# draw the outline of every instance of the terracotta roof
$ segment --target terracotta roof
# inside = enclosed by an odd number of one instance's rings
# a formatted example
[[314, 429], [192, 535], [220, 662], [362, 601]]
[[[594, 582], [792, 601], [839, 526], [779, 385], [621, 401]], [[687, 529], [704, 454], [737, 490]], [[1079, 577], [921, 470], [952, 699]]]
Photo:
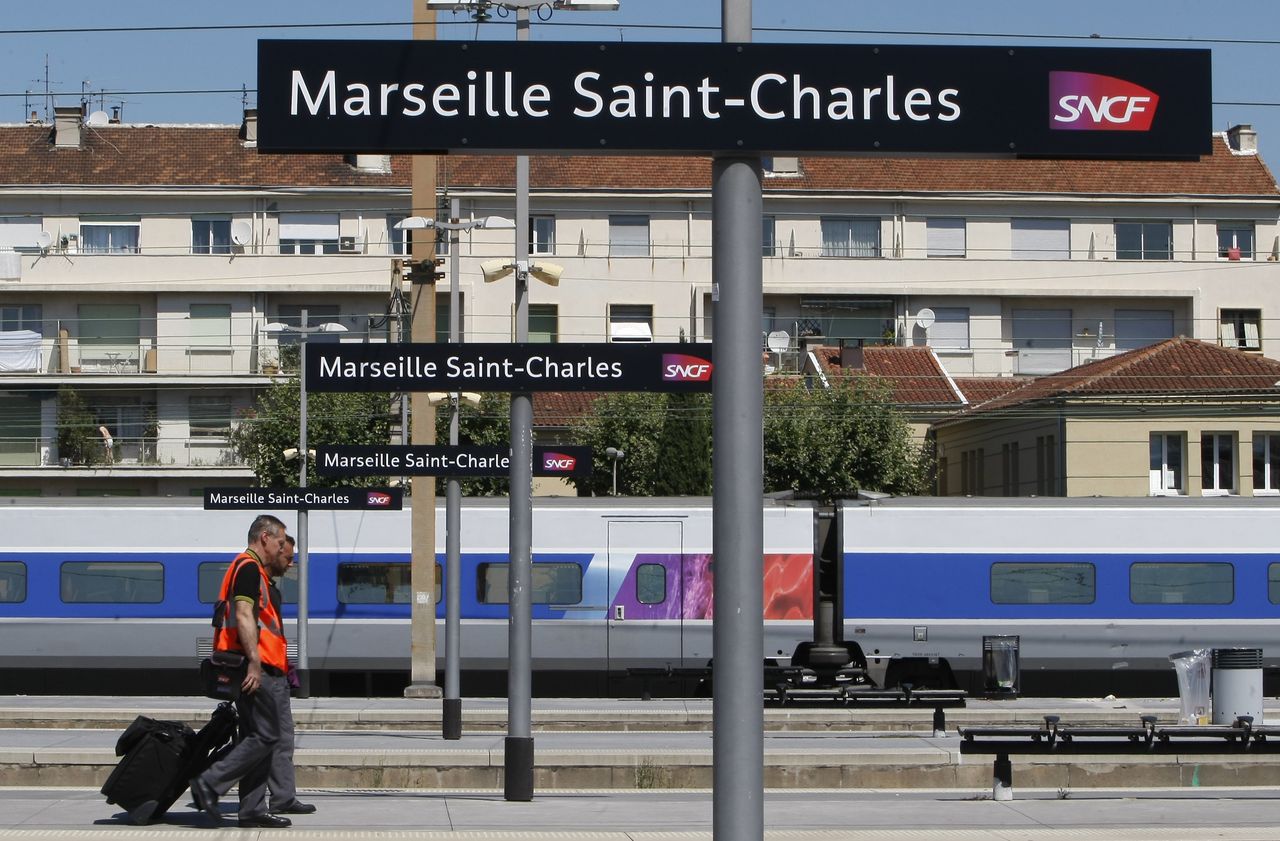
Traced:
[[535, 392], [533, 396], [533, 422], [535, 427], [567, 427], [583, 415], [588, 414], [594, 401], [602, 395], [596, 392]]
[[1025, 378], [999, 377], [989, 377], [983, 378], [970, 377], [966, 378], [955, 378], [955, 383], [971, 404], [976, 405], [991, 400], [1027, 385], [1029, 380]]
[[1262, 393], [1280, 399], [1280, 362], [1264, 357], [1194, 339], [1179, 337], [1072, 368], [1057, 374], [1038, 378], [1017, 389], [976, 406], [973, 412], [983, 412], [1041, 401], [1076, 397], [1215, 396]]
[[[236, 126], [177, 126], [124, 124], [81, 128], [81, 149], [54, 149], [49, 125], [0, 125], [0, 185], [204, 186], [409, 187], [410, 156], [394, 155], [390, 174], [358, 172], [339, 155], [262, 154], [242, 143]], [[1195, 161], [1118, 161], [876, 157], [802, 157], [799, 175], [765, 178], [765, 192], [941, 192], [1087, 194], [1280, 196], [1280, 189], [1259, 155], [1232, 155], [1222, 135], [1214, 135], [1213, 153]], [[709, 157], [538, 156], [531, 159], [531, 185], [536, 189], [710, 191], [711, 166]], [[510, 156], [455, 155], [439, 158], [439, 184], [463, 188], [513, 189], [515, 164]]]
[[829, 376], [872, 376], [884, 381], [891, 390], [893, 403], [900, 405], [928, 406], [949, 405], [958, 407], [962, 404], [935, 355], [927, 346], [875, 346], [863, 348], [863, 366], [860, 370], [841, 367], [841, 352], [839, 348], [819, 347], [813, 352]]

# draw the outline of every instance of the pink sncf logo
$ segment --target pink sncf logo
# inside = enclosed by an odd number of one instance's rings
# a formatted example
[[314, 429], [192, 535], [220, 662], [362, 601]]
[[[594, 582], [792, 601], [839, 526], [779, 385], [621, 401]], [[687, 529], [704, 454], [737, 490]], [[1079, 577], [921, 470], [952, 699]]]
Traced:
[[559, 472], [572, 472], [576, 465], [576, 458], [570, 455], [556, 452], [545, 452], [543, 459], [543, 469], [548, 471]]
[[708, 360], [685, 354], [664, 354], [662, 358], [662, 381], [683, 382], [707, 382], [711, 380], [712, 365]]
[[372, 507], [390, 507], [392, 500], [391, 495], [383, 492], [369, 491], [367, 494], [367, 504]]
[[1136, 84], [1110, 76], [1070, 71], [1052, 71], [1049, 78], [1050, 112], [1050, 129], [1055, 130], [1149, 131], [1160, 99], [1157, 94]]

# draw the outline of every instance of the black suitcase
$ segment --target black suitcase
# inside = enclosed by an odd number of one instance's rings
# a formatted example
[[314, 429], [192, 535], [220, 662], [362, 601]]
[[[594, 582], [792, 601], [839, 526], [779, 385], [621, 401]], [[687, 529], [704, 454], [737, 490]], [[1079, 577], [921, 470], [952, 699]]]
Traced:
[[117, 741], [116, 754], [124, 757], [100, 789], [108, 803], [123, 806], [134, 823], [145, 824], [160, 819], [188, 787], [189, 781], [230, 750], [234, 743], [236, 728], [236, 713], [233, 704], [223, 703], [216, 708], [208, 723], [197, 733], [180, 722], [158, 721], [140, 715]]

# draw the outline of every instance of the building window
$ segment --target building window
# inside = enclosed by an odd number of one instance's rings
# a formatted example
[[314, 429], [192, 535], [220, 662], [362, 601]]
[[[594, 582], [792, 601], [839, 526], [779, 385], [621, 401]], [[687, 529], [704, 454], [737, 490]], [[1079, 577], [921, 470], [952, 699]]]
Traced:
[[1058, 496], [1057, 473], [1057, 458], [1056, 435], [1046, 435], [1036, 437], [1036, 449], [1037, 471], [1036, 479], [1038, 496]]
[[79, 240], [81, 253], [93, 254], [139, 253], [140, 220], [122, 220], [120, 221], [100, 221], [90, 224], [80, 224]]
[[1018, 496], [1020, 492], [1019, 442], [1010, 442], [1002, 445], [1002, 492], [1004, 496]]
[[[531, 604], [558, 605], [570, 605], [582, 603], [582, 568], [576, 563], [551, 562], [533, 564], [531, 570]], [[477, 568], [477, 600], [483, 604], [508, 604], [508, 563], [480, 563]]]
[[131, 603], [161, 603], [164, 595], [164, 568], [161, 563], [147, 562], [68, 562], [61, 565], [60, 576], [60, 590], [62, 603], [120, 604]]
[[821, 221], [822, 241], [822, 257], [849, 257], [872, 258], [881, 256], [880, 241], [880, 219], [872, 217], [823, 217]]
[[776, 217], [772, 216], [762, 216], [762, 257], [772, 257], [777, 255], [776, 240]]
[[1027, 219], [1011, 219], [1011, 258], [1017, 260], [1070, 260], [1070, 222], [1066, 220], [1025, 218]]
[[1150, 437], [1149, 491], [1152, 496], [1167, 495], [1177, 495], [1184, 492], [1185, 485], [1183, 447], [1183, 436], [1179, 433], [1153, 433]]
[[639, 604], [660, 604], [666, 600], [666, 568], [661, 564], [648, 563], [637, 566], [636, 576], [636, 599]]
[[548, 343], [555, 344], [558, 340], [558, 306], [554, 304], [529, 304], [528, 340], [532, 343]]
[[339, 250], [339, 215], [335, 213], [286, 212], [279, 215], [279, 225], [280, 253], [305, 255], [322, 254], [337, 254]]
[[0, 603], [20, 603], [26, 601], [27, 587], [27, 574], [25, 562], [0, 562]]
[[990, 572], [990, 591], [992, 604], [1092, 604], [1096, 597], [1096, 569], [1092, 563], [1061, 563], [1002, 562], [992, 564]]
[[937, 461], [937, 478], [938, 496], [946, 496], [950, 494], [949, 481], [950, 477], [948, 456], [940, 456]]
[[985, 451], [983, 448], [961, 452], [961, 493], [972, 496], [979, 496], [984, 494], [985, 486], [984, 468], [985, 464]]
[[1235, 492], [1235, 435], [1228, 433], [1204, 433], [1201, 437], [1201, 464], [1202, 486], [1204, 495], [1221, 495]]
[[43, 220], [39, 217], [15, 216], [0, 216], [0, 249], [9, 249], [22, 253], [38, 253], [40, 249], [40, 238], [43, 232]]
[[1253, 437], [1253, 488], [1256, 495], [1280, 493], [1280, 434], [1270, 433], [1255, 433]]
[[1229, 563], [1167, 563], [1141, 562], [1130, 566], [1130, 597], [1133, 604], [1229, 604], [1233, 601], [1234, 581], [1233, 565]]
[[407, 257], [411, 255], [412, 230], [399, 229], [394, 226], [408, 218], [403, 215], [388, 215], [386, 219], [389, 254], [393, 256]]
[[1251, 260], [1254, 256], [1254, 224], [1246, 222], [1219, 222], [1217, 226], [1218, 252], [1218, 258], [1232, 260]]
[[132, 370], [136, 372], [140, 347], [140, 309], [138, 305], [120, 304], [83, 304], [78, 307], [81, 363], [87, 371], [115, 371]]
[[1118, 260], [1172, 260], [1172, 223], [1167, 221], [1159, 222], [1115, 222], [1116, 256]]
[[1220, 345], [1224, 347], [1253, 351], [1261, 351], [1260, 331], [1261, 323], [1261, 311], [1257, 309], [1225, 309], [1220, 311]]
[[189, 414], [190, 434], [191, 438], [225, 438], [229, 436], [232, 422], [232, 402], [230, 396], [190, 396], [189, 401]]
[[962, 257], [966, 257], [966, 220], [962, 218], [927, 218], [926, 223], [926, 257]]
[[608, 219], [609, 225], [609, 257], [647, 256], [650, 254], [650, 244], [649, 217], [645, 215], [610, 215]]
[[1118, 352], [1147, 346], [1174, 337], [1174, 315], [1172, 311], [1160, 310], [1134, 310], [1115, 310], [1114, 318], [1115, 347]]
[[962, 349], [966, 350], [970, 348], [970, 334], [969, 309], [965, 307], [934, 307], [935, 321], [927, 330], [928, 344], [937, 349]]
[[609, 341], [617, 343], [644, 343], [653, 341], [653, 314], [651, 305], [611, 304], [609, 308]]
[[190, 343], [191, 348], [214, 348], [231, 349], [231, 304], [190, 304], [189, 309]]
[[43, 334], [42, 307], [37, 304], [6, 304], [0, 306], [0, 332], [11, 332], [21, 330], [25, 330]]
[[1017, 374], [1047, 374], [1059, 372], [1072, 366], [1072, 310], [1013, 309], [1012, 314], [1012, 342], [1016, 355]]
[[529, 234], [530, 254], [537, 255], [551, 255], [555, 253], [556, 245], [555, 237], [556, 221], [554, 215], [538, 215], [529, 217]]
[[192, 218], [192, 254], [231, 254], [231, 220], [227, 218]]
[[[407, 563], [385, 563], [357, 562], [353, 563], [339, 563], [337, 573], [337, 599], [340, 604], [368, 605], [409, 604], [411, 600], [411, 566]], [[434, 567], [434, 604], [440, 604], [443, 590], [441, 565], [437, 563]]]

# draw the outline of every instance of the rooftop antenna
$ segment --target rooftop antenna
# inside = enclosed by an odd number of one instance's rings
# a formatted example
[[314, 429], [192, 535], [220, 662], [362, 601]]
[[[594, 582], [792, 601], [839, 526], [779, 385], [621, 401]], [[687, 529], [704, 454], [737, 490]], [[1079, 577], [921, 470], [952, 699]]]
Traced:
[[247, 91], [247, 84], [242, 82], [242, 95], [241, 99], [242, 105], [242, 112], [248, 108], [248, 103], [249, 99]]

